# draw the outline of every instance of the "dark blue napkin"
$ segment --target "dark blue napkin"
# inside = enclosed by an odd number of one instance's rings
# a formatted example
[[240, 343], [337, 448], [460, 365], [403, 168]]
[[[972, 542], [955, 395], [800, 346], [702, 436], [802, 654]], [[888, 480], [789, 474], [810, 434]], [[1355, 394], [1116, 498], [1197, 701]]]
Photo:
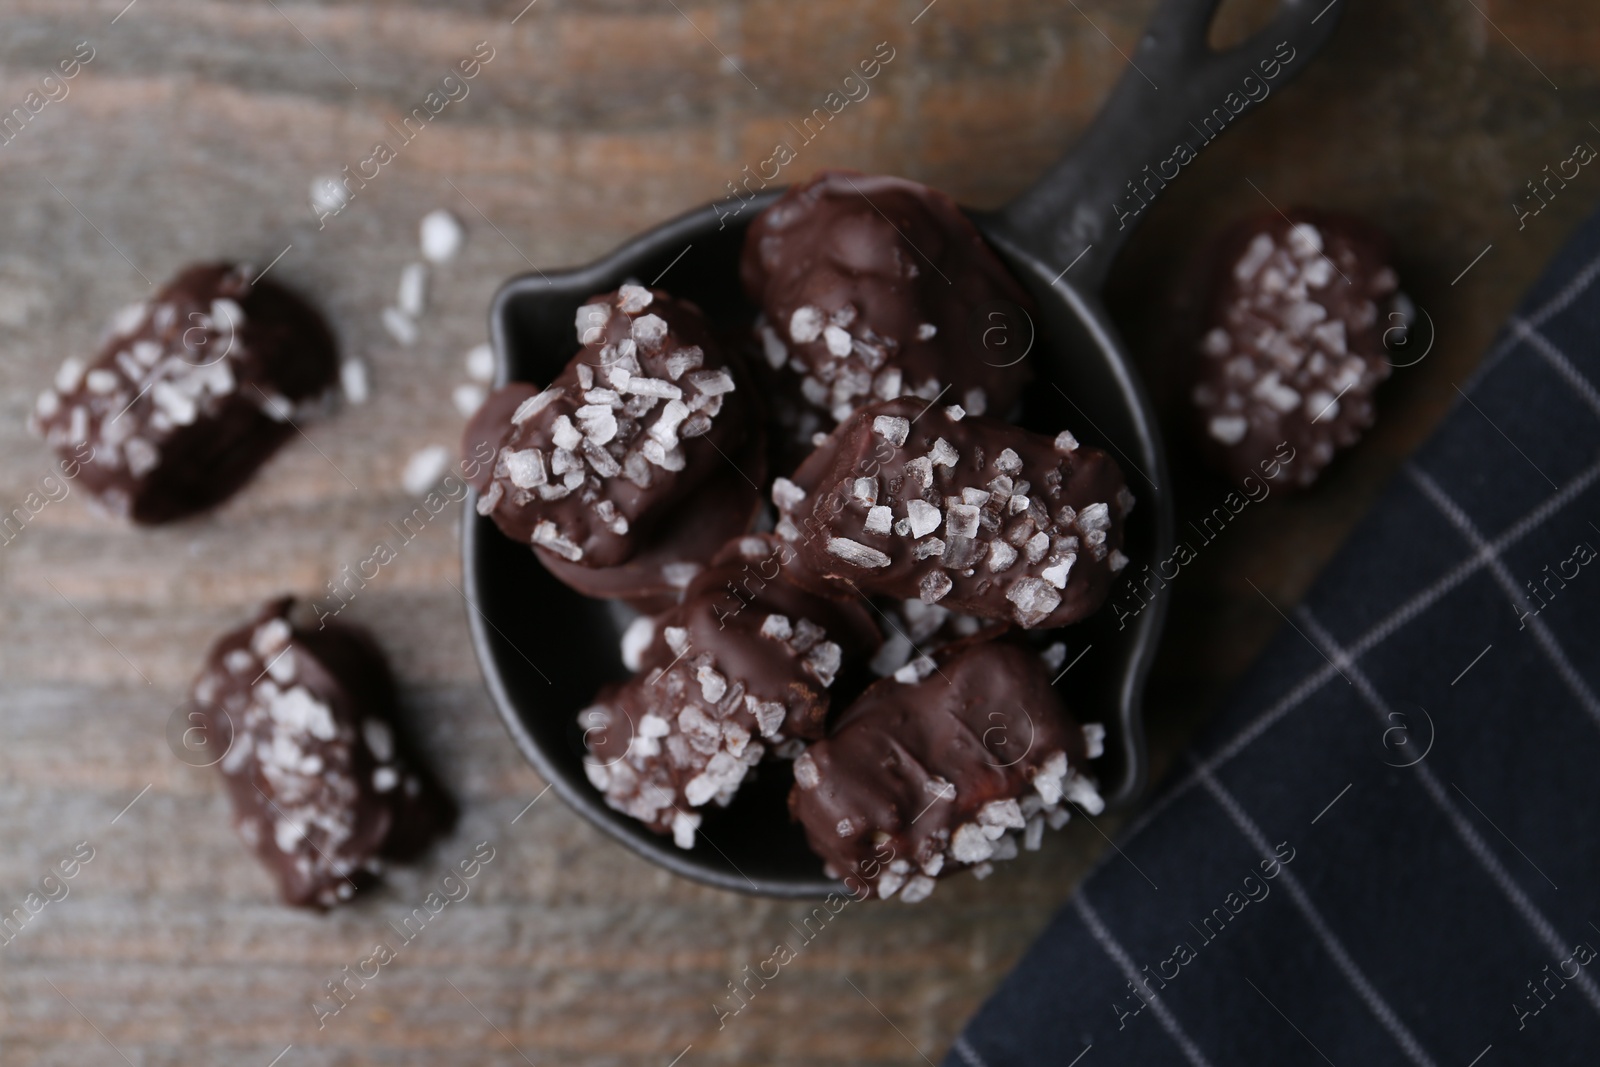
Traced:
[[1282, 1065], [1489, 1067], [1600, 1063], [1600, 491], [1600, 216], [1572, 238], [1519, 309], [1439, 431], [1402, 472], [1283, 627], [1215, 724], [955, 1043], [946, 1065]]

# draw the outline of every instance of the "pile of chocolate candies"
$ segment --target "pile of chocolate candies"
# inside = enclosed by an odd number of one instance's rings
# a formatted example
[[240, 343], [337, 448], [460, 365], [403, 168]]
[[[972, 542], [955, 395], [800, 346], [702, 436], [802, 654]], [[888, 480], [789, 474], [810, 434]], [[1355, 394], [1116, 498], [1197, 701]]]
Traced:
[[1032, 374], [1025, 361], [999, 367], [975, 354], [971, 323], [998, 300], [1029, 309], [1033, 303], [949, 197], [906, 180], [828, 172], [788, 191], [749, 227], [738, 280], [761, 314], [732, 341], [692, 303], [634, 283], [589, 299], [575, 313], [575, 355], [550, 383], [512, 382], [493, 393], [466, 430], [465, 451], [487, 458], [476, 481], [478, 510], [581, 595], [625, 601], [640, 613], [622, 639], [629, 680], [602, 688], [581, 715], [589, 780], [610, 806], [691, 849], [708, 805], [728, 806], [752, 771], [793, 769], [789, 807], [830, 877], [859, 879], [879, 897], [924, 900], [938, 878], [969, 867], [980, 877], [1068, 820], [1070, 803], [1094, 814], [1103, 806], [1088, 765], [1103, 750], [1103, 728], [1075, 723], [1050, 683], [1066, 646], [1022, 639], [1022, 632], [1066, 627], [1099, 609], [1124, 565], [1124, 523], [1135, 501], [1113, 459], [1064, 430], [1049, 436], [1010, 423]]

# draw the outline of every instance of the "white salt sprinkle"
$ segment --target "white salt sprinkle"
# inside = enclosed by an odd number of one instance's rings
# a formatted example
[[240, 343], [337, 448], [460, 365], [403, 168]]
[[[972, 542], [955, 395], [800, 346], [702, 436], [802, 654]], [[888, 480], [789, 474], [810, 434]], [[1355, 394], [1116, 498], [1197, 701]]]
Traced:
[[477, 412], [484, 402], [486, 395], [484, 388], [480, 385], [469, 383], [464, 383], [456, 386], [452, 392], [452, 402], [462, 416], [469, 418]]
[[464, 241], [464, 229], [452, 213], [438, 208], [424, 216], [419, 227], [419, 243], [424, 258], [438, 265], [453, 260], [458, 253]]
[[402, 474], [402, 487], [410, 495], [419, 496], [428, 492], [442, 477], [450, 466], [451, 452], [443, 445], [430, 445], [416, 452], [408, 460]]
[[425, 307], [427, 282], [427, 266], [422, 263], [410, 263], [402, 269], [398, 286], [396, 306], [401, 312], [414, 319], [420, 317]]
[[414, 321], [398, 308], [389, 307], [384, 309], [381, 315], [382, 324], [394, 339], [403, 345], [408, 346], [414, 345], [418, 338], [418, 330]]
[[352, 404], [363, 404], [369, 399], [370, 393], [369, 378], [365, 362], [355, 357], [349, 357], [342, 362], [340, 368], [341, 389], [347, 401]]

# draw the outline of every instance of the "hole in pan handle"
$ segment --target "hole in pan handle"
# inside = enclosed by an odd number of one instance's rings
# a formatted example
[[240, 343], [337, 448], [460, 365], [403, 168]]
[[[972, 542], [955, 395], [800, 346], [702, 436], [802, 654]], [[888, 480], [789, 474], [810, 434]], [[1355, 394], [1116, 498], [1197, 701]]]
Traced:
[[1098, 292], [1115, 255], [1142, 216], [1145, 204], [1178, 173], [1174, 156], [1185, 142], [1194, 153], [1280, 86], [1295, 77], [1330, 37], [1346, 0], [1282, 0], [1272, 22], [1236, 46], [1219, 52], [1207, 44], [1208, 29], [1221, 0], [1163, 0], [1133, 53], [1130, 64], [1078, 144], [1029, 189], [987, 218], [988, 225], [1043, 261], [1064, 267], [1083, 257], [1072, 269], [1072, 285], [1084, 292]]

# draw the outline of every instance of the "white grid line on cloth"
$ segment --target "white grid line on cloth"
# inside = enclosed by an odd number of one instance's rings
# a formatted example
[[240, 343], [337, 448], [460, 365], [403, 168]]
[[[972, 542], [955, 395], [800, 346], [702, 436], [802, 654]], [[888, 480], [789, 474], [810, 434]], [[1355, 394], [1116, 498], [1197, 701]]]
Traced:
[[[1600, 255], [1587, 264], [1549, 301], [1524, 319], [1532, 327], [1538, 327], [1564, 310], [1600, 276]], [[1522, 339], [1513, 331], [1498, 342], [1464, 384], [1464, 391], [1469, 392], [1501, 362], [1503, 358], [1518, 346]]]
[[[1142, 978], [1127, 952], [1107, 928], [1087, 900], [1086, 894], [1081, 888], [1072, 898], [1071, 903], [1093, 937], [1107, 955], [1119, 968], [1132, 984], [1136, 984]], [[1175, 1017], [1160, 1001], [1156, 993], [1147, 989], [1150, 998], [1144, 1001], [1154, 1012], [1160, 1024], [1193, 1067], [1210, 1067], [1209, 1061], [1189, 1037]]]
[[[1357, 659], [1422, 613], [1483, 566], [1491, 556], [1511, 546], [1544, 523], [1600, 478], [1600, 461], [1596, 462], [1489, 544], [1444, 575], [1429, 588], [1412, 597], [1351, 645], [1350, 654]], [[1287, 694], [1196, 765], [1213, 772], [1246, 749], [1257, 738], [1339, 672], [1330, 664], [1325, 664], [1295, 685]], [[1133, 821], [1122, 836], [1123, 844], [1132, 841], [1171, 803], [1198, 783], [1198, 774], [1192, 770], [1166, 790]]]
[[965, 1035], [958, 1035], [953, 1044], [953, 1048], [970, 1067], [989, 1067], [966, 1039]]
[[[1561, 940], [1555, 927], [1521, 888], [1487, 843], [1454, 804], [1438, 779], [1422, 761], [1412, 765], [1425, 790], [1479, 863], [1548, 950], [1561, 956], [1571, 951]], [[1355, 687], [1383, 725], [1392, 721], [1390, 707], [1365, 673], [1320, 624], [1303, 609], [1298, 609], [1301, 618], [1338, 661], [1342, 661], [1350, 668]], [[1600, 989], [1587, 974], [1581, 973], [1576, 980], [1593, 1008], [1600, 1013]]]
[[[1514, 603], [1520, 598], [1527, 603], [1505, 564], [1485, 541], [1465, 512], [1424, 472], [1407, 463], [1404, 471], [1428, 498], [1463, 535], [1476, 550], [1489, 552], [1489, 567], [1497, 582]], [[1538, 643], [1563, 681], [1590, 717], [1600, 724], [1600, 701], [1577, 671], [1548, 627], [1535, 614], [1526, 615], [1526, 622]]]
[[1572, 386], [1591, 409], [1600, 415], [1600, 393], [1595, 387], [1558, 347], [1536, 327], [1524, 320], [1514, 317], [1510, 322], [1520, 338], [1524, 340]]
[[[1287, 892], [1343, 977], [1366, 1007], [1396, 1042], [1410, 1061], [1421, 1067], [1437, 1067], [1435, 1062], [1360, 968], [1328, 925], [1293, 872], [1283, 866], [1280, 871]], [[1267, 837], [1236, 800], [1209, 771], [1202, 769], [1198, 771], [1203, 785], [1254, 848], [1267, 858], [1273, 858], [1276, 854]]]

